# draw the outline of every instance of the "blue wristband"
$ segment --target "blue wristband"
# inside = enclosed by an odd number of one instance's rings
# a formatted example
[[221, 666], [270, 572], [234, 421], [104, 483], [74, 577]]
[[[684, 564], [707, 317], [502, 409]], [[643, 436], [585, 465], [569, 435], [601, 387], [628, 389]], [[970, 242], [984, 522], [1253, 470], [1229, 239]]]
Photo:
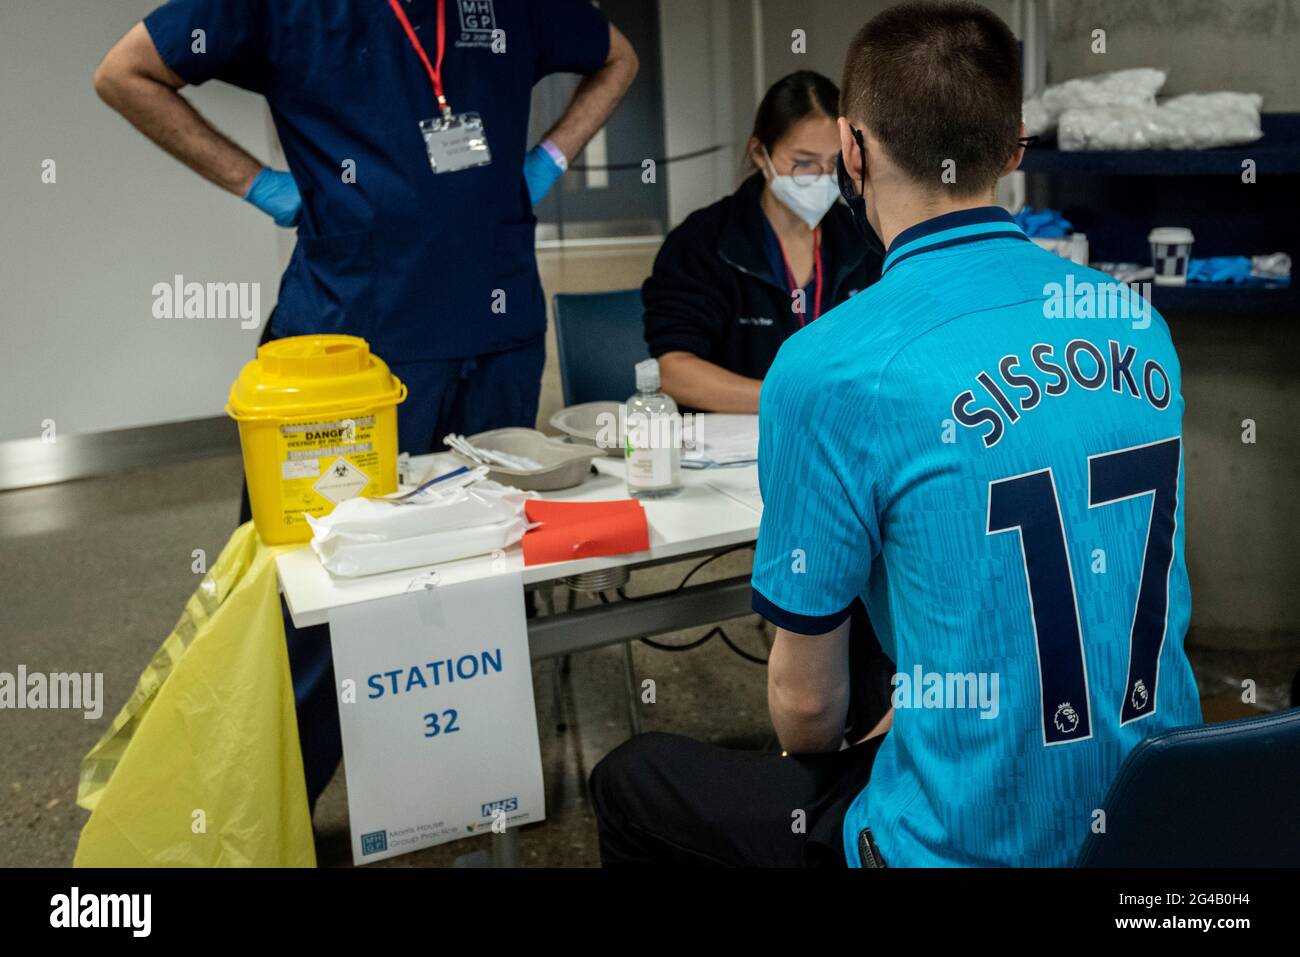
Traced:
[[[536, 146], [526, 154], [524, 165], [524, 175], [529, 192], [530, 202], [535, 205], [542, 200], [553, 185], [561, 176], [567, 166], [562, 153], [548, 140]], [[555, 158], [558, 154], [560, 162]]]

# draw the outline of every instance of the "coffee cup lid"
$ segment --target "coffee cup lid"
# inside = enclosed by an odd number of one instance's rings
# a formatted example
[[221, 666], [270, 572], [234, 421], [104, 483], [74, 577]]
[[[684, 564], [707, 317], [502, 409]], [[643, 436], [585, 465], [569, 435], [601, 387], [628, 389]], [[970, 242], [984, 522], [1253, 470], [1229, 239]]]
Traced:
[[1157, 227], [1151, 231], [1148, 238], [1149, 242], [1167, 244], [1191, 244], [1194, 240], [1192, 230], [1182, 227]]

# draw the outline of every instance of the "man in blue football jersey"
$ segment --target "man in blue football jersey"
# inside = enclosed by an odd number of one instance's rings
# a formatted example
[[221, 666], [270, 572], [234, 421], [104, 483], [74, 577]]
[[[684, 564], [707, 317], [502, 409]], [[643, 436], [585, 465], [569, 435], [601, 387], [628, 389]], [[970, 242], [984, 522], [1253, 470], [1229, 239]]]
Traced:
[[[608, 756], [591, 775], [605, 864], [1069, 865], [1097, 820], [1097, 810], [1124, 756], [1146, 736], [1202, 720], [1193, 674], [1182, 647], [1191, 604], [1184, 558], [1180, 369], [1167, 326], [1135, 291], [1036, 247], [993, 201], [997, 179], [1018, 167], [1022, 151], [1020, 66], [1015, 39], [1001, 20], [973, 2], [903, 3], [870, 20], [850, 46], [842, 83], [841, 158], [887, 251], [881, 280], [786, 341], [765, 381], [760, 402], [760, 480], [765, 507], [753, 570], [754, 608], [778, 627], [768, 675], [770, 716], [787, 757], [730, 751], [671, 735], [640, 735]], [[892, 715], [864, 741], [844, 747], [849, 607], [861, 596], [884, 649], [896, 663]]]

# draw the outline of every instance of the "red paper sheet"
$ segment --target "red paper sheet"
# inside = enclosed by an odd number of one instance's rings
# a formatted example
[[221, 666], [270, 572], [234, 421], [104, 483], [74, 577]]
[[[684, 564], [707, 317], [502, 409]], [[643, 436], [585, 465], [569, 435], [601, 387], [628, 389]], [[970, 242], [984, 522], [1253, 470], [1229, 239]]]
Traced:
[[527, 531], [522, 540], [525, 566], [589, 557], [613, 555], [647, 550], [649, 546], [648, 527], [642, 503], [633, 499], [599, 502], [561, 502], [533, 499], [525, 502], [525, 514], [530, 523], [541, 523], [539, 527]]

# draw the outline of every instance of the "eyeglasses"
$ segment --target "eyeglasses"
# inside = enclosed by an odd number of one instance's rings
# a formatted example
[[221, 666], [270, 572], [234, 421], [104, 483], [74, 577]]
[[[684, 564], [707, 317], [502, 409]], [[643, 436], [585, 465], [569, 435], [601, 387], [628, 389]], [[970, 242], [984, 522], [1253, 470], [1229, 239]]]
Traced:
[[[801, 159], [793, 162], [789, 174], [797, 186], [804, 187], [813, 185], [821, 177], [827, 175], [835, 175], [836, 167], [836, 160], [831, 160], [824, 164], [815, 160]], [[775, 172], [777, 165], [769, 153], [768, 158]]]
[[793, 163], [790, 174], [795, 184], [802, 187], [811, 185], [821, 177], [827, 175], [834, 175], [835, 165], [833, 161], [823, 164], [813, 160], [800, 160]]

